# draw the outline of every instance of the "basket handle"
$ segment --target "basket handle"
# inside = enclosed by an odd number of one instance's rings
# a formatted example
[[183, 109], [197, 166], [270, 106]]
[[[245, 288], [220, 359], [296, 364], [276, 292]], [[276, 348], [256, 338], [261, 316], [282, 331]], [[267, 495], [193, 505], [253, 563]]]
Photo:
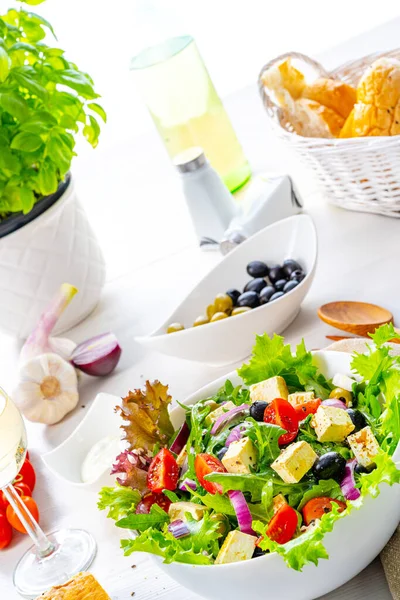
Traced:
[[278, 111], [279, 117], [281, 113], [280, 108], [273, 102], [266, 91], [262, 81], [263, 74], [270, 68], [288, 58], [298, 59], [309, 65], [317, 72], [318, 76], [327, 78], [332, 77], [323, 67], [319, 62], [304, 54], [297, 52], [288, 52], [278, 56], [267, 63], [263, 66], [258, 77], [258, 85], [260, 96], [267, 111], [271, 116]]

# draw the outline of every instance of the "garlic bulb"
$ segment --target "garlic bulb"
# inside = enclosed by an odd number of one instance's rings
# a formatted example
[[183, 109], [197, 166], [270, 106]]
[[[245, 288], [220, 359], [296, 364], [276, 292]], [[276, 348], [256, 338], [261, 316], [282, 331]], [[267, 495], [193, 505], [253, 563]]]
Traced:
[[55, 353], [47, 353], [35, 357], [23, 364], [20, 369], [20, 380], [13, 393], [12, 398], [23, 414], [29, 421], [53, 424], [58, 422], [77, 405], [79, 397], [78, 392], [77, 376], [74, 367]]

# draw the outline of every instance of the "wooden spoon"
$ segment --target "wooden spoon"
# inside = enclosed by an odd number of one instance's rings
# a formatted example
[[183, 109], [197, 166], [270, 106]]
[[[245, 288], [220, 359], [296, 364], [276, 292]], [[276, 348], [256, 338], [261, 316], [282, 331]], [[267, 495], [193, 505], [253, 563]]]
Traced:
[[[373, 333], [375, 329], [384, 324], [389, 323], [393, 323], [393, 315], [387, 310], [377, 305], [362, 302], [348, 301], [336, 301], [321, 306], [318, 310], [318, 315], [323, 321], [336, 328], [364, 337], [369, 333]], [[400, 329], [395, 330], [400, 333]]]

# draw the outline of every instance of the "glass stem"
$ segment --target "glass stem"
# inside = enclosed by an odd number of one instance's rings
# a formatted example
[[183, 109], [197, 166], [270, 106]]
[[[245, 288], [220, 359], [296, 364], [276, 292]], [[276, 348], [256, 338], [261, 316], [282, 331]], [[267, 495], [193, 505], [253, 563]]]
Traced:
[[3, 490], [4, 494], [21, 522], [34, 543], [36, 547], [38, 556], [43, 558], [49, 555], [54, 551], [55, 547], [48, 539], [28, 509], [24, 504], [12, 484], [8, 484]]

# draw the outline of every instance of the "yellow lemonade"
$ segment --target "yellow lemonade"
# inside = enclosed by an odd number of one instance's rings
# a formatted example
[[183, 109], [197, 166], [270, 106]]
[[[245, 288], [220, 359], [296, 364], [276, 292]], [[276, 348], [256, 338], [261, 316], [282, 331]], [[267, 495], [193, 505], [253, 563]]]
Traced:
[[238, 189], [247, 181], [251, 173], [249, 165], [234, 131], [231, 122], [215, 89], [192, 36], [182, 36], [170, 39], [157, 46], [146, 49], [132, 60], [131, 67], [134, 72], [141, 93], [172, 160], [188, 148], [195, 146], [202, 148], [211, 164], [217, 171], [231, 191]]

